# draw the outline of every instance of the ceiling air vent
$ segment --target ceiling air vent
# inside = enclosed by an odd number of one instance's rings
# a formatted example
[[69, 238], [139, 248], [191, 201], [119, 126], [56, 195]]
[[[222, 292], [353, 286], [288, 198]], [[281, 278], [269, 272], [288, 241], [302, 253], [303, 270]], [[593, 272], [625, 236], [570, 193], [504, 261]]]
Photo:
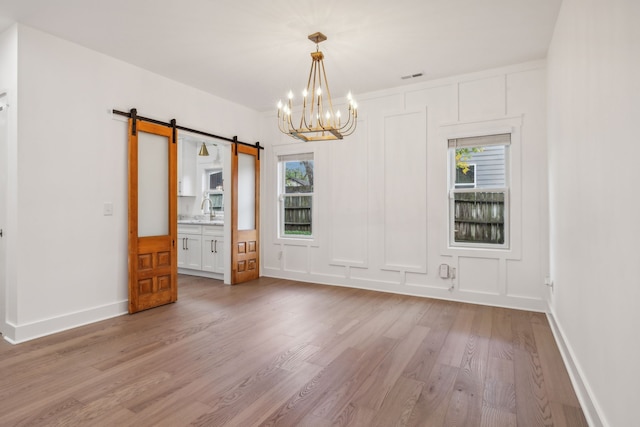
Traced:
[[416, 78], [423, 76], [423, 74], [421, 71], [420, 73], [410, 74], [402, 76], [401, 75], [401, 79], [405, 80], [409, 79]]

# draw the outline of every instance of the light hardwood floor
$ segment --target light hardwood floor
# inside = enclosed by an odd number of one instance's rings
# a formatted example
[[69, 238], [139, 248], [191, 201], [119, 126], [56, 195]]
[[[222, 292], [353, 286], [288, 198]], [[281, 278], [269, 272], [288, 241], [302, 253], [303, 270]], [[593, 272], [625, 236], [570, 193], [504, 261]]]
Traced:
[[251, 426], [255, 425], [276, 426], [587, 426], [544, 314], [266, 278], [232, 287], [207, 279], [179, 276], [179, 302], [133, 315], [127, 315], [14, 346], [3, 341], [0, 345], [0, 426], [38, 426], [43, 425], [80, 426]]

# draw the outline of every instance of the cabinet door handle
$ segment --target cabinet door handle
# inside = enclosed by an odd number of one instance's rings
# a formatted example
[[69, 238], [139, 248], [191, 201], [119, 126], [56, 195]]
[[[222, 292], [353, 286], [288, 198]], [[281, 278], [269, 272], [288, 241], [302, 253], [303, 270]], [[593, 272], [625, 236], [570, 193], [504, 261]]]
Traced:
[[189, 238], [185, 238], [186, 247], [184, 248], [187, 250], [189, 250], [188, 246], [188, 242]]
[[215, 240], [215, 253], [217, 253], [217, 240]]
[[209, 243], [211, 243], [210, 247], [211, 245], [211, 250], [212, 254], [214, 252], [213, 241], [213, 240]]

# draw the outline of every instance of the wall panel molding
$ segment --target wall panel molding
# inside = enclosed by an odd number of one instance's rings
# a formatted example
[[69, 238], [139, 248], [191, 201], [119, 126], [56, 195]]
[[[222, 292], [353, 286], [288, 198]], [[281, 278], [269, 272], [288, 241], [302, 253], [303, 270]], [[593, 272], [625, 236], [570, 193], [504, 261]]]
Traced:
[[329, 209], [324, 212], [329, 213], [327, 222], [330, 230], [330, 255], [329, 264], [336, 266], [347, 266], [368, 267], [369, 229], [369, 163], [368, 129], [366, 120], [359, 120], [358, 131], [347, 139], [330, 142], [329, 158], [330, 167], [322, 170], [327, 173]]
[[383, 165], [382, 171], [383, 183], [383, 262], [380, 269], [405, 272], [427, 273], [427, 166], [426, 109], [384, 114]]

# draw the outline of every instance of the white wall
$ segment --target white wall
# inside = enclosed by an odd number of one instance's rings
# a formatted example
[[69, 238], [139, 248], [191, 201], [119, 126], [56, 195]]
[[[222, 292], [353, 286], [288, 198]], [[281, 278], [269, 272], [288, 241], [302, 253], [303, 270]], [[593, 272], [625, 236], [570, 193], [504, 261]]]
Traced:
[[[548, 269], [545, 114], [546, 73], [544, 62], [535, 62], [358, 96], [360, 120], [356, 133], [342, 141], [301, 143], [279, 133], [273, 113], [261, 116], [261, 141], [268, 145], [263, 161], [262, 226], [262, 275], [481, 303], [538, 310], [546, 310], [544, 279]], [[499, 130], [516, 129], [512, 150], [512, 237], [510, 250], [449, 249], [447, 242], [447, 136]], [[276, 155], [292, 150], [313, 150], [315, 154], [316, 215], [314, 221], [316, 236], [313, 241], [279, 239], [277, 235]], [[443, 262], [458, 269], [454, 282], [438, 278], [438, 266]]]
[[[7, 286], [16, 293], [8, 296], [10, 330], [5, 337], [16, 342], [119, 314], [127, 310], [127, 128], [125, 121], [108, 113], [112, 109], [127, 110], [136, 106], [140, 115], [167, 121], [175, 117], [178, 124], [225, 136], [237, 135], [243, 141], [257, 141], [258, 114], [248, 109], [25, 26], [19, 25], [18, 30], [19, 101], [17, 151], [17, 181], [13, 183], [17, 194], [15, 240], [11, 240], [8, 250], [14, 256], [16, 273]], [[114, 216], [102, 216], [104, 202], [113, 202]]]
[[0, 35], [0, 94], [6, 94], [0, 98], [0, 102], [5, 104], [5, 110], [1, 112], [0, 135], [0, 226], [3, 230], [3, 236], [0, 241], [0, 332], [5, 336], [9, 330], [7, 322], [7, 318], [15, 318], [15, 307], [8, 306], [8, 301], [15, 299], [15, 286], [10, 286], [15, 276], [15, 254], [9, 250], [11, 242], [16, 242], [16, 223], [17, 217], [15, 207], [16, 193], [14, 189], [17, 173], [17, 148], [16, 144], [17, 132], [17, 89], [18, 33], [17, 26], [14, 25]]
[[548, 98], [551, 270], [555, 286], [549, 302], [577, 384], [583, 406], [590, 416], [592, 425], [629, 426], [638, 424], [637, 405], [640, 400], [640, 367], [637, 361], [640, 350], [640, 252], [638, 245], [640, 230], [636, 158], [640, 155], [638, 121], [640, 117], [640, 28], [637, 22], [640, 15], [640, 3], [635, 0], [594, 1], [564, 0], [550, 48], [548, 60], [549, 100]]

